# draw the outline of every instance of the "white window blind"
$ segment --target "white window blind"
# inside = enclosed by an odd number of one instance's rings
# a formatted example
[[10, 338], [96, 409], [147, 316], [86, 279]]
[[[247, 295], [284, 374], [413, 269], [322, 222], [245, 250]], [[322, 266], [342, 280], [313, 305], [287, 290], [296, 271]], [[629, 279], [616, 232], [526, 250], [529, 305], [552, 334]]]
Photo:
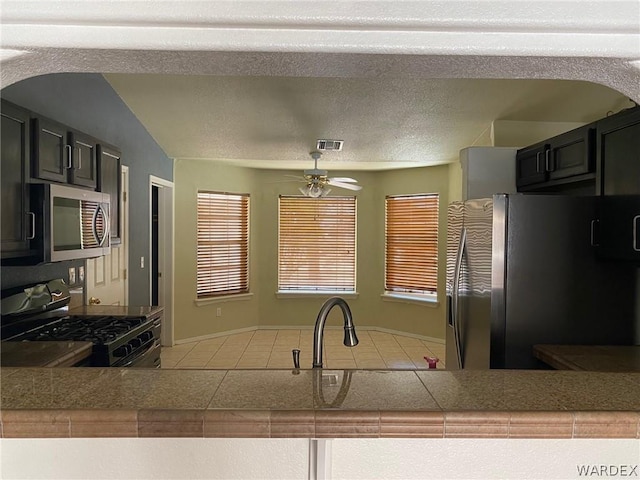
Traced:
[[197, 194], [197, 297], [204, 297], [247, 293], [249, 289], [248, 261], [249, 253], [249, 195], [200, 191]]
[[389, 292], [420, 294], [433, 294], [437, 292], [438, 257], [438, 194], [421, 194], [419, 195], [387, 196], [385, 200], [385, 290]]
[[320, 292], [324, 291], [351, 292], [355, 291], [356, 237], [356, 197], [331, 197], [313, 198], [298, 196], [279, 196], [279, 254], [278, 287], [280, 291], [309, 291]]

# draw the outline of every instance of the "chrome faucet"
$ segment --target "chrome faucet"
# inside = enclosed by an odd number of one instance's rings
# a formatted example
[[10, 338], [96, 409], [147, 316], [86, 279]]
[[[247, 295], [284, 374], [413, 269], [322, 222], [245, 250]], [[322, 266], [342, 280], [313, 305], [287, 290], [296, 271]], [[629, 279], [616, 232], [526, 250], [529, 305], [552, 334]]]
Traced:
[[313, 349], [313, 368], [323, 368], [322, 360], [323, 356], [323, 341], [324, 327], [328, 315], [330, 311], [334, 306], [338, 305], [342, 310], [344, 319], [344, 328], [345, 332], [343, 344], [348, 347], [354, 347], [359, 343], [357, 338], [351, 312], [349, 307], [345, 300], [339, 297], [331, 297], [322, 306], [317, 317], [314, 330]]

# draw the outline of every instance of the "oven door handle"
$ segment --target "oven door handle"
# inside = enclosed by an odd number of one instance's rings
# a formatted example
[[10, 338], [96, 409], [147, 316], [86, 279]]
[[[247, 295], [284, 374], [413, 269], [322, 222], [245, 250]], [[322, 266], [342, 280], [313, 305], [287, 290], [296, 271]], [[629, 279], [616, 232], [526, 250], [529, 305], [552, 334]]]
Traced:
[[159, 347], [160, 345], [159, 339], [157, 339], [152, 342], [150, 342], [149, 346], [143, 350], [139, 352], [139, 354], [132, 358], [126, 363], [122, 365], [117, 364], [117, 363], [112, 366], [119, 368], [125, 368], [130, 366], [138, 361], [142, 357], [152, 350]]

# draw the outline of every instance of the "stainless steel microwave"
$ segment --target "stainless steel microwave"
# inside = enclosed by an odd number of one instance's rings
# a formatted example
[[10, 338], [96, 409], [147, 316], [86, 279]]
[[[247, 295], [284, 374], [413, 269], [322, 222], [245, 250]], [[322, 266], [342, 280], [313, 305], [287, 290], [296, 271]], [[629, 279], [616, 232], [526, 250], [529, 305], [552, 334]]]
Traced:
[[42, 253], [42, 261], [47, 263], [75, 259], [96, 257], [108, 254], [110, 247], [109, 217], [110, 199], [109, 194], [55, 184], [33, 184], [31, 194], [35, 196], [37, 224], [40, 228], [35, 229], [35, 238]]

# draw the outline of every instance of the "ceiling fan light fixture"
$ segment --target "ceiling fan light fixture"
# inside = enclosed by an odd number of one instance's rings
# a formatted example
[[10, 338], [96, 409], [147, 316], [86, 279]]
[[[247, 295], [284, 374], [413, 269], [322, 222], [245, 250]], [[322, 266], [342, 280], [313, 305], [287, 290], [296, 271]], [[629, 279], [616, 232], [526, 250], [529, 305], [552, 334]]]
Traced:
[[322, 185], [316, 183], [312, 183], [299, 188], [299, 191], [305, 196], [313, 198], [317, 198], [327, 196], [332, 189], [326, 188]]

